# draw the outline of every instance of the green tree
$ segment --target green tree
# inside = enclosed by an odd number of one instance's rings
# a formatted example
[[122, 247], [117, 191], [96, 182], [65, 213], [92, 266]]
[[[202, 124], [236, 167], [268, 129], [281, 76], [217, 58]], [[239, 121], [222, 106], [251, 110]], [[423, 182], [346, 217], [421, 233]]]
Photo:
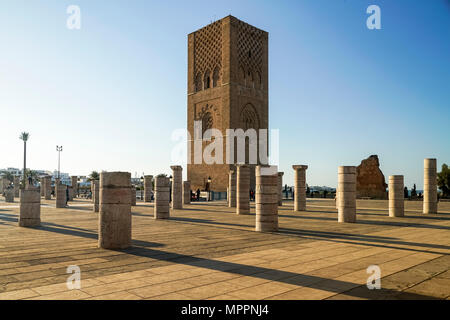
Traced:
[[29, 138], [29, 133], [25, 132], [22, 132], [19, 137], [23, 142], [24, 144], [24, 157], [23, 174], [23, 186], [25, 186], [26, 182], [26, 145]]
[[450, 170], [447, 164], [443, 164], [442, 167], [441, 172], [438, 173], [437, 183], [440, 190], [442, 191], [443, 197], [449, 197], [450, 195]]
[[99, 173], [96, 171], [92, 171], [88, 178], [88, 181], [98, 180], [99, 178]]

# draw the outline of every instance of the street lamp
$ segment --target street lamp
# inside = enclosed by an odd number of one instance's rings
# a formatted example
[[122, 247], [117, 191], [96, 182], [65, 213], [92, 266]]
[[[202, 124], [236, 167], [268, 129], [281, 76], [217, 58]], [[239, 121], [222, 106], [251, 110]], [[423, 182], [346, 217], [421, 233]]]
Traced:
[[143, 196], [144, 182], [144, 176], [142, 175], [140, 179], [141, 184], [140, 191], [140, 200], [143, 200]]
[[211, 177], [209, 176], [207, 181], [208, 183], [208, 201], [211, 201]]
[[58, 179], [60, 179], [60, 152], [64, 151], [63, 150], [63, 146], [58, 146], [57, 144], [56, 149], [57, 153], [58, 151]]

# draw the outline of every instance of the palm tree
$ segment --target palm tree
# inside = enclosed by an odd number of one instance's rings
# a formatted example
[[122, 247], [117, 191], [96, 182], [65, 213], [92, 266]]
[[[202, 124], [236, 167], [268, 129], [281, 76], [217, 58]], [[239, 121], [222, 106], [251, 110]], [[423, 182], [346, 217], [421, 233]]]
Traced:
[[26, 182], [26, 144], [29, 138], [29, 133], [25, 132], [22, 132], [19, 137], [24, 143], [24, 159], [23, 176], [23, 186], [25, 186]]

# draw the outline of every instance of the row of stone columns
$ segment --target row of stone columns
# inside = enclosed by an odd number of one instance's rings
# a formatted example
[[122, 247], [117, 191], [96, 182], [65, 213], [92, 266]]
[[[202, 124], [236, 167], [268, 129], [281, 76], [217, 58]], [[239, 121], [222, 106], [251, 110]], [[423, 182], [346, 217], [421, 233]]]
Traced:
[[[356, 222], [356, 167], [346, 166], [338, 167], [338, 185], [336, 195], [336, 204], [338, 211], [338, 222]], [[424, 181], [423, 210], [423, 214], [437, 213], [437, 163], [435, 158], [424, 159]], [[389, 217], [404, 217], [404, 175], [391, 175], [389, 178], [388, 190], [389, 198]]]
[[[229, 181], [227, 191], [227, 201], [229, 207], [237, 207], [239, 202], [239, 207], [237, 210], [237, 214], [245, 214], [249, 213], [250, 205], [246, 198], [249, 198], [250, 180], [250, 168], [246, 165], [237, 165], [235, 170], [229, 170]], [[283, 172], [277, 172], [277, 202], [280, 207], [282, 204], [282, 178], [284, 174]], [[306, 187], [306, 181], [304, 178], [303, 182]], [[239, 184], [239, 193], [237, 190]], [[237, 177], [239, 172], [239, 178]], [[301, 205], [296, 205], [299, 207]]]

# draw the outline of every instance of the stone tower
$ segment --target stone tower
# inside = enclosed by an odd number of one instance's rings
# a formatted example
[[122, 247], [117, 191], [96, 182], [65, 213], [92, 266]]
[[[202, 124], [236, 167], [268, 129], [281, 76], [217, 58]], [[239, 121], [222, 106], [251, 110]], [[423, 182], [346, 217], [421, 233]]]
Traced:
[[[193, 190], [197, 189], [204, 190], [208, 187], [207, 183], [209, 176], [211, 180], [210, 191], [226, 191], [228, 184], [228, 178], [229, 170], [234, 168], [237, 157], [235, 151], [235, 159], [230, 164], [226, 164], [226, 130], [242, 128], [245, 132], [248, 128], [259, 129], [268, 129], [268, 33], [239, 20], [232, 16], [228, 16], [204, 27], [188, 35], [188, 97], [187, 126], [191, 138], [188, 142], [191, 152], [188, 161], [187, 176]], [[206, 164], [202, 158], [201, 163], [194, 163], [194, 121], [201, 121], [203, 134], [207, 129], [217, 129], [223, 134], [223, 159], [222, 164]], [[254, 174], [254, 166], [251, 170], [251, 186], [254, 190], [255, 181]], [[202, 153], [205, 146], [212, 142], [202, 142]], [[247, 140], [246, 160], [248, 164], [248, 142]]]

